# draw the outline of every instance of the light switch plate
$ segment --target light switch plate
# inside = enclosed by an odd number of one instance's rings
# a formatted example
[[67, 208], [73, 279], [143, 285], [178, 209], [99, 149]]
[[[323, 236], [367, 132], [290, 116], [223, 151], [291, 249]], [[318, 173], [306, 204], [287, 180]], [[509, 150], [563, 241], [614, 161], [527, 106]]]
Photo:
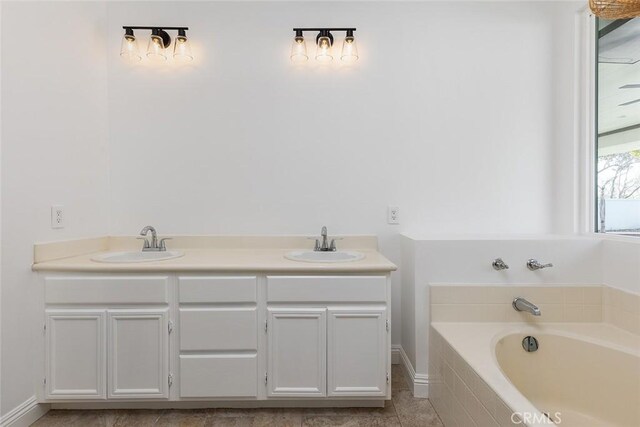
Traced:
[[52, 205], [51, 208], [51, 229], [63, 229], [65, 225], [64, 220], [64, 206], [60, 205]]

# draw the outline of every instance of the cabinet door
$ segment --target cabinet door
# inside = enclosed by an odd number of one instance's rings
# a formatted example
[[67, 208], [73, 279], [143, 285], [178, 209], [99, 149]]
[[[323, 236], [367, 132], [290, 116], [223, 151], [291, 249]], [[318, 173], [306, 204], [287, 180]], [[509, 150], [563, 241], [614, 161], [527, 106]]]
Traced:
[[47, 399], [106, 399], [106, 370], [105, 357], [106, 351], [105, 310], [46, 310], [46, 381], [45, 394]]
[[326, 308], [297, 308], [295, 309], [268, 309], [268, 397], [321, 397], [326, 396]]
[[387, 344], [386, 313], [385, 309], [377, 309], [342, 308], [338, 309], [329, 309], [328, 332], [328, 396], [386, 396], [387, 382]]
[[168, 309], [154, 310], [133, 310], [108, 310], [109, 336], [109, 398], [168, 398], [169, 378]]

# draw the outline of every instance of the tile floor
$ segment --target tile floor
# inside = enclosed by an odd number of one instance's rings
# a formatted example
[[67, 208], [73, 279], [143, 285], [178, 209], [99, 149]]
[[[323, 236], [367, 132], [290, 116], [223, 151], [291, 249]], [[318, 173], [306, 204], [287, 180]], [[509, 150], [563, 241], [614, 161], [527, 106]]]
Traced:
[[330, 426], [353, 427], [439, 427], [443, 426], [431, 404], [427, 399], [417, 399], [412, 396], [400, 365], [394, 365], [392, 372], [392, 401], [388, 402], [384, 408], [332, 408], [250, 409], [205, 409], [183, 410], [113, 410], [91, 411], [52, 410], [32, 426], [41, 427], [140, 427], [153, 426], [210, 427], [218, 426], [227, 427], [324, 427]]

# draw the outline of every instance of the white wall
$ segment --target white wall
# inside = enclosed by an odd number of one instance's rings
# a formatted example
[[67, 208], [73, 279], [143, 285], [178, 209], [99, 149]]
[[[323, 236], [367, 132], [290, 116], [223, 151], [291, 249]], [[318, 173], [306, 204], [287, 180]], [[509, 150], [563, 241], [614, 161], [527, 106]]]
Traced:
[[[146, 223], [155, 223], [163, 232], [226, 233], [311, 233], [324, 223], [337, 233], [378, 233], [385, 241], [400, 230], [543, 233], [555, 231], [572, 218], [568, 208], [555, 199], [559, 191], [571, 205], [571, 190], [557, 184], [555, 163], [571, 161], [561, 143], [571, 146], [573, 123], [556, 119], [573, 114], [573, 85], [556, 83], [573, 79], [573, 28], [576, 3], [460, 3], [268, 2], [162, 3], [150, 8], [147, 2], [109, 3], [109, 121], [112, 177], [111, 196], [113, 233], [132, 233]], [[197, 57], [190, 67], [132, 65], [122, 62], [118, 55], [122, 24], [171, 22], [189, 25]], [[356, 25], [361, 58], [355, 69], [321, 69], [310, 62], [306, 68], [294, 69], [288, 59], [293, 26], [315, 25]], [[403, 216], [401, 227], [386, 226], [386, 206], [398, 203]]]
[[[6, 3], [2, 18], [2, 230], [2, 383], [13, 387], [1, 397], [2, 414], [33, 394], [31, 342], [25, 339], [24, 329], [37, 329], [30, 268], [33, 241], [102, 234], [132, 234], [151, 222], [163, 233], [253, 233], [268, 234], [315, 233], [324, 223], [332, 233], [373, 233], [380, 236], [381, 250], [394, 262], [401, 260], [399, 232], [409, 230], [468, 233], [540, 233], [572, 231], [573, 210], [572, 154], [573, 116], [574, 12], [583, 2], [443, 2], [415, 2], [214, 2], [86, 2]], [[197, 61], [186, 67], [123, 64], [118, 54], [123, 24], [189, 25]], [[296, 70], [287, 59], [293, 26], [356, 25], [361, 60], [351, 69], [313, 65]], [[49, 230], [49, 205], [65, 204], [68, 227], [60, 232]], [[393, 343], [400, 343], [400, 274], [394, 274]], [[386, 206], [400, 205], [402, 225], [386, 225]]]
[[[572, 186], [557, 183], [558, 175], [571, 160], [572, 150], [558, 147], [571, 143], [572, 123], [557, 120], [573, 115], [573, 85], [565, 84], [573, 78], [573, 25], [577, 3], [472, 3], [266, 2], [162, 3], [111, 2], [108, 6], [109, 115], [111, 190], [111, 233], [130, 234], [151, 223], [163, 233], [252, 233], [267, 234], [316, 233], [324, 223], [332, 233], [372, 233], [380, 236], [382, 252], [395, 262], [400, 262], [399, 230], [541, 233], [572, 230]], [[187, 67], [124, 63], [118, 55], [123, 24], [187, 24], [197, 60]], [[311, 62], [297, 70], [288, 59], [293, 26], [355, 25], [361, 60], [351, 69], [336, 67], [324, 69]], [[400, 343], [400, 273], [394, 274], [393, 342]], [[386, 207], [399, 204], [403, 221], [401, 226], [386, 225]], [[149, 35], [139, 32], [143, 49]]]
[[[34, 342], [40, 331], [37, 301], [42, 290], [36, 288], [31, 270], [34, 242], [104, 234], [108, 232], [107, 186], [108, 182], [106, 113], [107, 115], [105, 40], [106, 9], [104, 3], [3, 2], [1, 31], [2, 51], [2, 162], [1, 169], [2, 213], [2, 251], [1, 302], [2, 352], [0, 413], [4, 415], [35, 394]], [[67, 227], [63, 230], [50, 230], [50, 207], [53, 203], [65, 205]]]
[[607, 285], [627, 292], [631, 292], [640, 295], [640, 238], [619, 238], [608, 236], [606, 237], [600, 237], [602, 240], [602, 251], [603, 283]]

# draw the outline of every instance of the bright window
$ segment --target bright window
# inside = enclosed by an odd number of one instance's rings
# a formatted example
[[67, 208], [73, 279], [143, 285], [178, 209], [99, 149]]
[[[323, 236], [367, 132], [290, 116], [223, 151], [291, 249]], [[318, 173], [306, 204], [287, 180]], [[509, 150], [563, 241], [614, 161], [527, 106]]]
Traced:
[[601, 232], [640, 236], [640, 18], [612, 21], [598, 20], [597, 46], [598, 50], [597, 85], [598, 100], [597, 105], [597, 143], [596, 231]]

